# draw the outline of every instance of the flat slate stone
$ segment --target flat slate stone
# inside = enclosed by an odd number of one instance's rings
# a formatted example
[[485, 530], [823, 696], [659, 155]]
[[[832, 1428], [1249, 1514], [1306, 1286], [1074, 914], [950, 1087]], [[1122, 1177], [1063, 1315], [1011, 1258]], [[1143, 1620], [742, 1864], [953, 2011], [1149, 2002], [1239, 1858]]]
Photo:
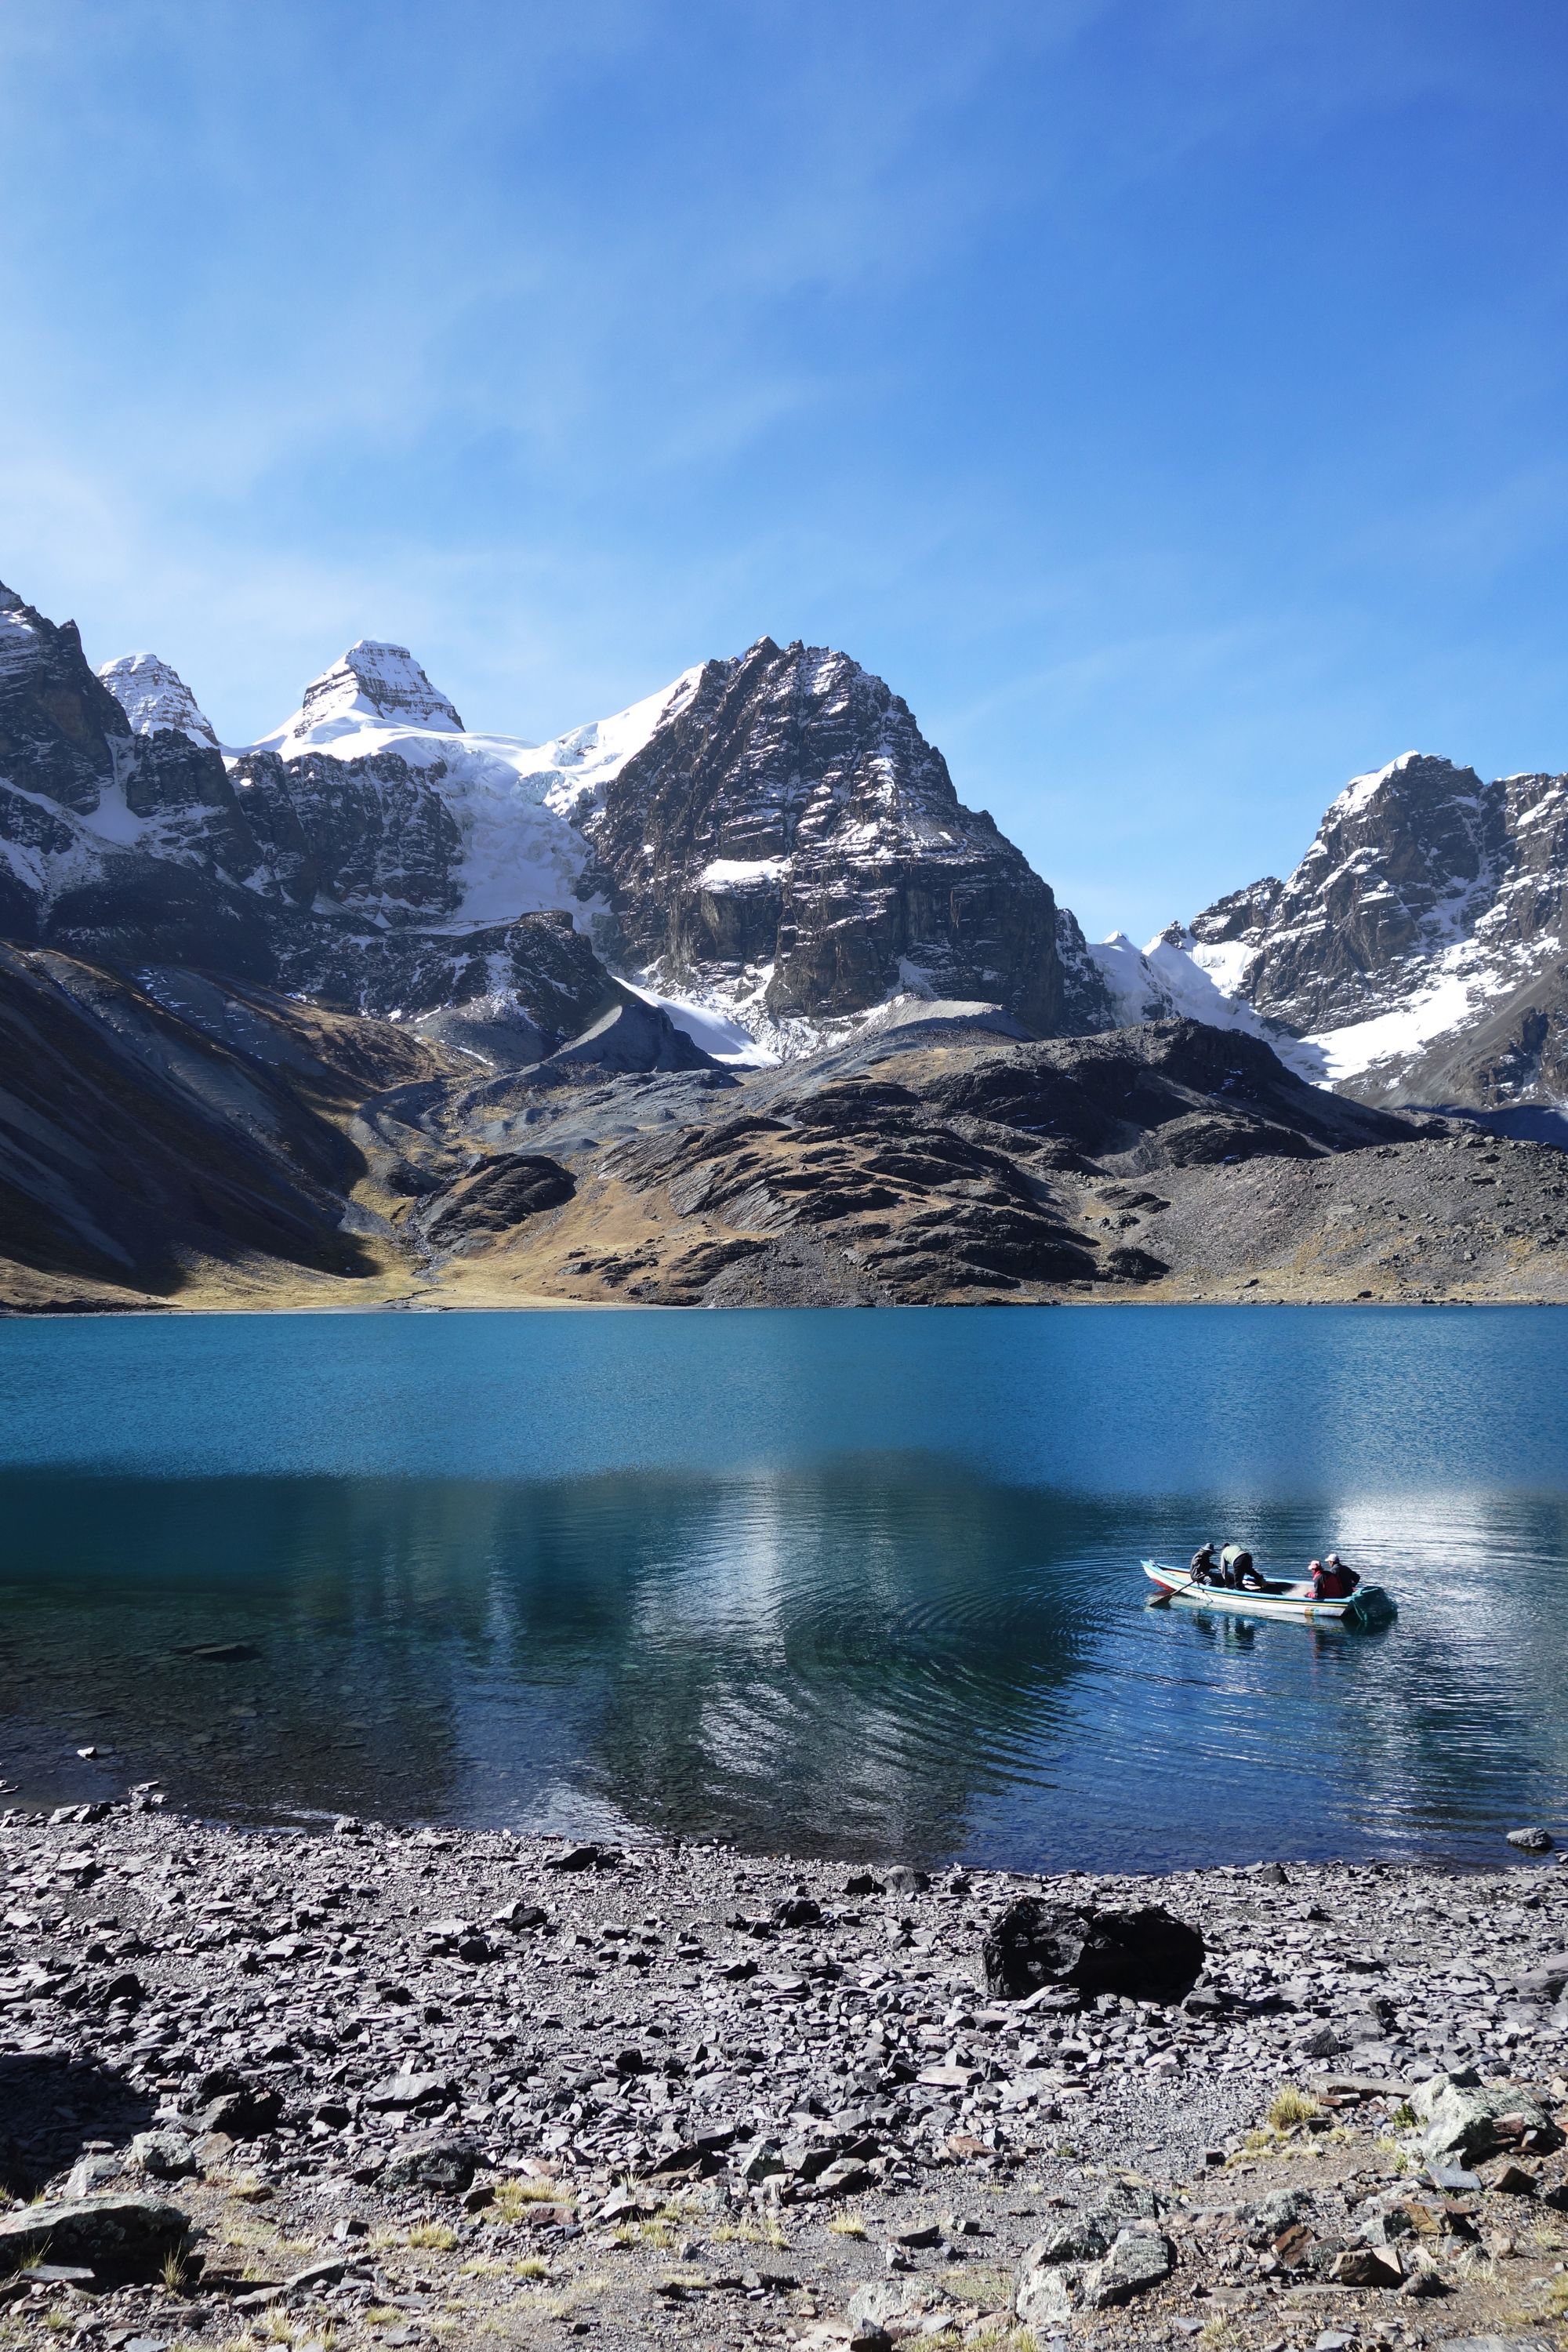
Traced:
[[173, 2204], [139, 2196], [113, 2195], [72, 2200], [47, 2200], [0, 2218], [0, 2275], [39, 2255], [68, 2263], [79, 2263], [96, 2268], [102, 2264], [127, 2270], [158, 2269], [168, 2253], [180, 2250], [190, 2234], [188, 2216]]

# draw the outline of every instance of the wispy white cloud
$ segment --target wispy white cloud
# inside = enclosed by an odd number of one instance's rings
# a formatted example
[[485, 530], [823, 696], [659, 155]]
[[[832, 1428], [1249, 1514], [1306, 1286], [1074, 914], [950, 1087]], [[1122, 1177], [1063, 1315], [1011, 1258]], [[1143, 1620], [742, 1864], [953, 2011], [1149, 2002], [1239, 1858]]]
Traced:
[[[1166, 892], [1208, 812], [1236, 858], [1274, 863], [1310, 799], [1373, 756], [1415, 696], [1461, 719], [1454, 647], [1472, 630], [1478, 695], [1515, 676], [1538, 730], [1568, 704], [1525, 639], [1568, 604], [1549, 583], [1564, 485], [1545, 417], [1563, 371], [1560, 266], [1535, 215], [1536, 260], [1516, 286], [1465, 263], [1458, 290], [1397, 314], [1377, 275], [1290, 302], [1301, 190], [1326, 210], [1350, 166], [1395, 264], [1417, 236], [1398, 207], [1432, 123], [1539, 137], [1553, 114], [1552, 11], [1529, 0], [1479, 44], [1463, 6], [1293, 0], [1254, 12], [1217, 0], [831, 5], [810, 0], [469, 1], [458, 11], [353, 0], [56, 0], [0, 20], [0, 572], [54, 612], [77, 611], [97, 656], [149, 642], [179, 664], [230, 737], [274, 723], [310, 673], [362, 632], [406, 636], [470, 718], [541, 735], [633, 698], [697, 657], [771, 632], [835, 637], [886, 670], [950, 753], [959, 783], [1093, 898]], [[1514, 593], [1530, 565], [1531, 625], [1440, 610], [1433, 583], [1446, 569]], [[1360, 331], [1396, 342], [1375, 402], [1343, 400], [1328, 363]], [[1456, 423], [1512, 370], [1503, 456], [1451, 458]], [[1442, 479], [1396, 480], [1390, 442], [1445, 449]], [[1500, 310], [1509, 364], [1477, 360]]]

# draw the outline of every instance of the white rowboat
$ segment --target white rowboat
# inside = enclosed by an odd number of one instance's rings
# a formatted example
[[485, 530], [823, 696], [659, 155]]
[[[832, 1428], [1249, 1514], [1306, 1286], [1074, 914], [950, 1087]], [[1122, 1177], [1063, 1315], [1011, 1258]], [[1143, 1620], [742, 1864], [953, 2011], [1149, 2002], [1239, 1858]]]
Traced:
[[1382, 1587], [1362, 1585], [1348, 1598], [1313, 1601], [1309, 1580], [1276, 1584], [1273, 1590], [1263, 1592], [1198, 1583], [1187, 1570], [1145, 1559], [1142, 1566], [1163, 1601], [1186, 1607], [1310, 1624], [1333, 1624], [1363, 1628], [1388, 1622], [1396, 1613], [1394, 1602]]

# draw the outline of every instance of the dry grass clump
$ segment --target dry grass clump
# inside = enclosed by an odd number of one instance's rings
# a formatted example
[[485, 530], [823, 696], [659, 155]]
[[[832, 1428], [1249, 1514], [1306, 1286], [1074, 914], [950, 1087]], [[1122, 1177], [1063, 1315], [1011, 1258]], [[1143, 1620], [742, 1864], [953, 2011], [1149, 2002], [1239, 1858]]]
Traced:
[[714, 2242], [764, 2244], [774, 2250], [787, 2250], [789, 2240], [776, 2221], [747, 2218], [735, 2222], [722, 2223], [706, 2232]]
[[964, 2264], [942, 2273], [942, 2284], [954, 2298], [980, 2308], [983, 2312], [997, 2314], [1011, 2308], [1016, 2275], [1011, 2268]]
[[611, 2243], [626, 2249], [638, 2246], [666, 2252], [675, 2243], [679, 2233], [671, 2218], [663, 2215], [646, 2221], [620, 2224], [613, 2231]]
[[496, 2184], [492, 2204], [486, 2210], [488, 2217], [504, 2221], [516, 2221], [522, 2218], [531, 2205], [544, 2203], [576, 2206], [576, 2193], [548, 2179], [512, 2175]]
[[458, 2243], [456, 2231], [447, 2223], [432, 2221], [416, 2225], [407, 2231], [405, 2242], [409, 2249], [450, 2252]]

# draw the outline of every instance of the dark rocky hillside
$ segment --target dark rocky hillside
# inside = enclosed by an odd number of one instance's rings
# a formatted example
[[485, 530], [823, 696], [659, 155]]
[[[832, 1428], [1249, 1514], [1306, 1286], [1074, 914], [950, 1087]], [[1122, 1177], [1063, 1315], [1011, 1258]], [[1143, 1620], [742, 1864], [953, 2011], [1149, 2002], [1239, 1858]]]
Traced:
[[[363, 1196], [426, 1249], [420, 1270], [427, 1298], [626, 1300], [652, 1305], [1019, 1303], [1043, 1299], [1568, 1297], [1568, 1161], [1546, 1145], [1502, 1145], [1444, 1121], [1377, 1111], [1305, 1086], [1258, 1042], [1183, 1022], [1077, 1040], [1018, 1041], [984, 1016], [939, 1007], [812, 1061], [740, 1078], [720, 1070], [614, 1077], [559, 1056], [536, 1070], [395, 1088], [364, 1104], [353, 1129], [372, 1171]], [[519, 1214], [503, 1231], [489, 1208], [489, 1187], [510, 1188], [515, 1166]]]
[[1568, 1160], [1545, 1144], [1500, 1144], [1448, 1122], [1378, 1111], [1305, 1086], [1257, 1041], [1184, 1022], [1067, 1040], [1030, 1041], [1003, 1014], [931, 1005], [809, 1061], [740, 1075], [714, 1066], [649, 1008], [621, 1007], [535, 1066], [496, 1071], [405, 1024], [342, 1013], [164, 967], [140, 984], [54, 954], [5, 950], [0, 965], [1, 1300], [14, 1307], [128, 1304], [914, 1304], [1154, 1298], [1568, 1297]]
[[50, 951], [23, 951], [0, 943], [0, 1296], [15, 1306], [121, 1305], [184, 1293], [200, 1266], [225, 1269], [235, 1283], [278, 1287], [294, 1275], [362, 1283], [375, 1265], [354, 1232], [349, 1196], [365, 1164], [334, 1116], [372, 1085], [446, 1066], [418, 1037], [384, 1024], [341, 1021], [187, 976], [183, 1013], [121, 976]]

